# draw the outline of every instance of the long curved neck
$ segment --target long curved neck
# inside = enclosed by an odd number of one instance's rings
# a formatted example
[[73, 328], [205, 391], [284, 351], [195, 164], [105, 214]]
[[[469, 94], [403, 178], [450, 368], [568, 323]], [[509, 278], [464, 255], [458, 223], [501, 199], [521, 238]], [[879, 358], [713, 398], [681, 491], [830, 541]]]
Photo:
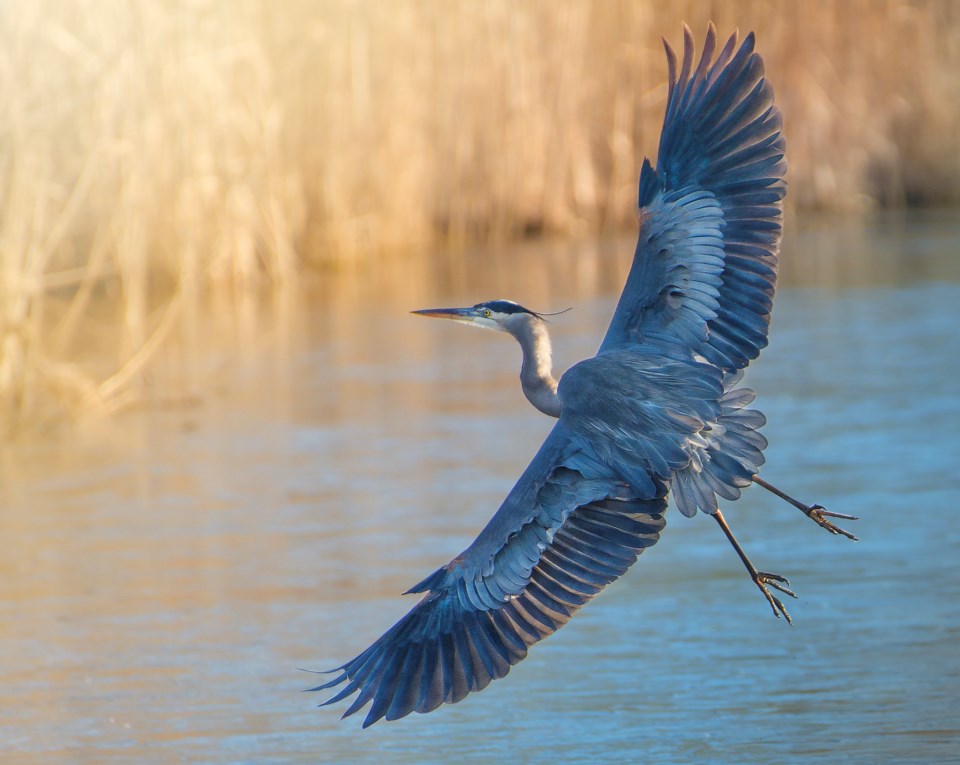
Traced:
[[521, 346], [523, 359], [520, 376], [523, 391], [528, 400], [540, 411], [552, 417], [560, 417], [561, 405], [557, 395], [557, 381], [552, 375], [552, 351], [550, 339], [544, 322], [531, 316], [529, 320], [511, 328], [511, 332]]

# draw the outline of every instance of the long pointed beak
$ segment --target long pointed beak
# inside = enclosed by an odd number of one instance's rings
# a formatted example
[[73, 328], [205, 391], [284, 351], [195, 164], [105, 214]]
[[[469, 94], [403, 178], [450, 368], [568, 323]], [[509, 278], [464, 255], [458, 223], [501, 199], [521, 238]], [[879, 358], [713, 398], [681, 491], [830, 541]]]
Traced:
[[469, 307], [463, 308], [444, 308], [415, 310], [410, 313], [428, 317], [457, 320], [463, 322], [469, 322], [475, 319], [478, 315], [476, 309]]

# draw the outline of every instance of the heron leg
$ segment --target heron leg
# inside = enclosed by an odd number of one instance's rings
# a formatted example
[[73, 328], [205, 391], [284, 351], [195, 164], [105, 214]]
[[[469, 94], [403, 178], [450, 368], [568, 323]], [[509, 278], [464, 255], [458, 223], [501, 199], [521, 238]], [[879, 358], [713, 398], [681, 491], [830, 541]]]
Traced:
[[784, 576], [758, 571], [746, 555], [734, 536], [730, 528], [719, 510], [711, 514], [718, 523], [750, 574], [752, 580], [760, 589], [771, 606], [775, 616], [780, 619], [781, 613], [788, 623], [792, 624], [792, 619], [781, 601], [769, 591], [768, 586], [795, 598], [797, 597], [794, 592], [788, 589], [789, 581]]
[[845, 520], [860, 520], [855, 516], [827, 511], [824, 507], [818, 504], [807, 505], [795, 499], [759, 477], [755, 475], [752, 480], [755, 483], [788, 502], [800, 510], [821, 527], [834, 534], [843, 536], [854, 541], [859, 541], [857, 537], [829, 521], [827, 517]]

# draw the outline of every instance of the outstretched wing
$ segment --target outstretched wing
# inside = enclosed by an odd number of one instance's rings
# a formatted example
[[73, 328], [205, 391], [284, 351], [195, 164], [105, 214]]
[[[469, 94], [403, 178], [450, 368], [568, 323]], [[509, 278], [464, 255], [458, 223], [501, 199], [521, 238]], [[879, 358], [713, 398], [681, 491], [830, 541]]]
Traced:
[[611, 475], [588, 446], [562, 423], [558, 423], [489, 524], [467, 550], [410, 590], [427, 593], [412, 610], [365, 651], [335, 670], [340, 673], [331, 681], [310, 690], [319, 690], [347, 683], [326, 705], [358, 694], [344, 714], [345, 718], [372, 702], [364, 728], [383, 718], [396, 719], [415, 711], [425, 714], [443, 703], [455, 703], [508, 673], [510, 667], [525, 657], [529, 646], [554, 632], [603, 587], [623, 574], [645, 548], [655, 544], [664, 525], [665, 485], [656, 480], [654, 492], [637, 492]]
[[656, 171], [645, 159], [639, 182], [640, 232], [632, 269], [600, 351], [641, 343], [667, 348], [686, 346], [727, 372], [743, 368], [766, 346], [777, 268], [777, 254], [782, 232], [782, 199], [785, 193], [785, 142], [781, 132], [782, 122], [751, 33], [736, 50], [736, 35], [731, 37], [715, 61], [716, 33], [711, 23], [699, 64], [693, 68], [694, 44], [689, 28], [684, 28], [683, 61], [678, 75], [675, 54], [664, 42], [669, 66], [669, 91]]

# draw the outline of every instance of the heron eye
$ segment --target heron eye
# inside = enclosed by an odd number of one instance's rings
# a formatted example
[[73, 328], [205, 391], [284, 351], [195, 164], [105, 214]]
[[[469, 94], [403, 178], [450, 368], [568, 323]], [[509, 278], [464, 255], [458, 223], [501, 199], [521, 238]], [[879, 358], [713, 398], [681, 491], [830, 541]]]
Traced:
[[484, 309], [483, 314], [484, 318], [488, 318], [492, 315], [490, 310], [488, 309]]

